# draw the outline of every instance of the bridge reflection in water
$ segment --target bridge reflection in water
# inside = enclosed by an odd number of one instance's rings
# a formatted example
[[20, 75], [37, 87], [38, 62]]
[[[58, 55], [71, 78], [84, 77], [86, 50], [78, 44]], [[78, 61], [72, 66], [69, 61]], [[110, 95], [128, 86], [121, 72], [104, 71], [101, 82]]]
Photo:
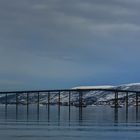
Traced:
[[[40, 95], [42, 94], [46, 94], [46, 96], [47, 100], [45, 106], [46, 104], [47, 118], [49, 123], [50, 119], [50, 106], [52, 106], [52, 104], [51, 99], [52, 99], [51, 95], [55, 95], [54, 94], [58, 96], [57, 98], [57, 102], [58, 110], [57, 108], [58, 116], [58, 121], [60, 121], [61, 111], [61, 94], [68, 94], [68, 103], [67, 103], [69, 122], [71, 119], [71, 107], [73, 106], [71, 100], [71, 95], [73, 94], [77, 94], [78, 92], [78, 102], [79, 102], [77, 106], [79, 110], [79, 121], [82, 121], [83, 119], [84, 110], [83, 103], [83, 94], [87, 92], [94, 91], [104, 91], [110, 93], [111, 91], [112, 95], [114, 92], [114, 99], [112, 99], [112, 106], [114, 110], [114, 122], [117, 123], [118, 121], [118, 113], [120, 106], [118, 101], [119, 101], [118, 93], [119, 94], [126, 94], [124, 95], [125, 101], [125, 110], [126, 122], [128, 121], [129, 107], [129, 101], [128, 103], [129, 98], [129, 94], [132, 94], [132, 92], [135, 96], [135, 104], [136, 122], [138, 119], [139, 111], [139, 99], [140, 91], [119, 90], [116, 89], [65, 89], [61, 90], [48, 90], [30, 91], [18, 91], [4, 92], [0, 92], [0, 94], [6, 95], [4, 96], [5, 102], [2, 104], [5, 104], [5, 118], [9, 117], [8, 116], [8, 106], [10, 106], [11, 105], [11, 102], [9, 102], [9, 95], [15, 95], [15, 102], [13, 103], [12, 104], [15, 104], [16, 115], [16, 119], [18, 120], [19, 110], [20, 104], [19, 95], [26, 94], [26, 109], [27, 121], [29, 118], [29, 112], [30, 114], [29, 108], [31, 104], [30, 98], [30, 94], [35, 94], [36, 96], [36, 98], [34, 102], [37, 106], [36, 108], [37, 120], [41, 119], [40, 118]], [[102, 92], [101, 93], [102, 95]], [[25, 107], [25, 104], [24, 105]], [[93, 108], [94, 110], [94, 107]]]

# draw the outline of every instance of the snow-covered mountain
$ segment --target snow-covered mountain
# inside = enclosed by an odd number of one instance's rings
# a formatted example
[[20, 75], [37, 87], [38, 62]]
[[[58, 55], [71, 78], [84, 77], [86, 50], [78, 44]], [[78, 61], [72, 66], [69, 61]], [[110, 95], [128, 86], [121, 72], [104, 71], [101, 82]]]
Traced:
[[[83, 102], [90, 105], [93, 104], [110, 104], [110, 102], [112, 102], [114, 98], [114, 94], [113, 92], [101, 91], [97, 91], [97, 90], [95, 91], [83, 92]], [[127, 90], [131, 90], [140, 91], [140, 83], [134, 83], [130, 84], [126, 84], [117, 86], [82, 86], [71, 88], [74, 89], [99, 89], [114, 89]], [[61, 103], [64, 104], [68, 104], [69, 100], [69, 96], [68, 92], [61, 92], [61, 97], [60, 95]], [[77, 92], [72, 92], [71, 95], [71, 102], [72, 104], [79, 101], [79, 93]], [[51, 93], [50, 100], [51, 103], [53, 104], [58, 103], [58, 93]], [[26, 101], [27, 97], [26, 93], [22, 94], [19, 94], [18, 97], [19, 103], [26, 104]], [[41, 93], [40, 96], [40, 103], [45, 104], [48, 102], [47, 94], [45, 93]], [[29, 102], [32, 103], [36, 103], [37, 101], [37, 94], [35, 93], [31, 93], [29, 96]], [[9, 95], [8, 96], [8, 103], [15, 103], [15, 98], [16, 100], [15, 94], [11, 94]], [[136, 97], [134, 93], [129, 93], [129, 101], [132, 105]], [[125, 98], [126, 94], [119, 93], [118, 96], [121, 103], [123, 103], [125, 102]], [[0, 97], [0, 103], [5, 103], [5, 97], [6, 96], [2, 95]]]
[[[93, 91], [85, 92], [83, 94], [83, 101], [87, 103], [88, 104], [102, 104], [106, 102], [110, 103], [113, 99], [114, 101], [115, 93], [113, 92], [101, 91], [95, 90], [97, 91]], [[85, 86], [75, 87], [72, 89], [95, 89], [93, 88], [98, 89], [112, 89], [127, 90], [134, 91], [132, 90], [139, 91], [140, 91], [140, 83], [133, 83], [131, 84], [127, 84], [116, 86], [109, 86], [111, 85], [103, 86]], [[126, 94], [124, 93], [118, 93], [118, 97], [120, 101], [124, 103], [125, 101]], [[73, 102], [78, 101], [78, 98], [79, 94], [77, 93], [72, 93], [71, 101]], [[129, 93], [129, 102], [134, 102], [136, 95], [133, 93]], [[61, 100], [64, 102], [68, 102], [68, 96], [61, 96]]]

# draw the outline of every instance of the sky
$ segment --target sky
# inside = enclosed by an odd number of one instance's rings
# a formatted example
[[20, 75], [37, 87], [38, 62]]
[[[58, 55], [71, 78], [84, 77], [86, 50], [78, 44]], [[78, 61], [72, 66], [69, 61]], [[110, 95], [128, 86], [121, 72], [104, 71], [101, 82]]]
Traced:
[[111, 85], [117, 85], [127, 83], [140, 82], [140, 17], [140, 0], [11, 0], [0, 0], [0, 90], [21, 90], [44, 89], [50, 89], [71, 88], [77, 86]]

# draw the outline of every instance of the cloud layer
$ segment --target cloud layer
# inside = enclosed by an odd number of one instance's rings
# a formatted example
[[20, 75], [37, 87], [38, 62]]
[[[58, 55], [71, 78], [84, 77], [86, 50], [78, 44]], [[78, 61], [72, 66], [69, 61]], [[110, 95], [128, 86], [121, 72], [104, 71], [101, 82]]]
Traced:
[[0, 90], [36, 89], [59, 88], [67, 88], [75, 86], [86, 85], [115, 84], [134, 82], [139, 82], [140, 80], [139, 74], [140, 68], [139, 64], [140, 54], [140, 42], [139, 38], [140, 34], [140, 22], [139, 18], [140, 8], [140, 1], [138, 0], [84, 0], [29, 0], [13, 0], [12, 2], [9, 0], [0, 0], [0, 78]]

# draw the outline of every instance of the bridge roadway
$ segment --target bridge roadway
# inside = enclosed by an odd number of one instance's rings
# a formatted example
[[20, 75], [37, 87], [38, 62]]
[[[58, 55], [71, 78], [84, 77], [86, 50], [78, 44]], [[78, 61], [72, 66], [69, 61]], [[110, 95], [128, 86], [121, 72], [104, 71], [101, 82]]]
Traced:
[[123, 90], [119, 89], [105, 88], [88, 88], [90, 89], [86, 88], [88, 89], [58, 89], [44, 90], [31, 90], [17, 91], [1, 91], [0, 94], [4, 94], [8, 93], [6, 94], [15, 93], [33, 93], [40, 92], [38, 93], [42, 92], [40, 93], [56, 92], [73, 92], [86, 91], [84, 92], [89, 91], [103, 91], [114, 92], [129, 93], [136, 93], [140, 94], [140, 91], [130, 90]]

